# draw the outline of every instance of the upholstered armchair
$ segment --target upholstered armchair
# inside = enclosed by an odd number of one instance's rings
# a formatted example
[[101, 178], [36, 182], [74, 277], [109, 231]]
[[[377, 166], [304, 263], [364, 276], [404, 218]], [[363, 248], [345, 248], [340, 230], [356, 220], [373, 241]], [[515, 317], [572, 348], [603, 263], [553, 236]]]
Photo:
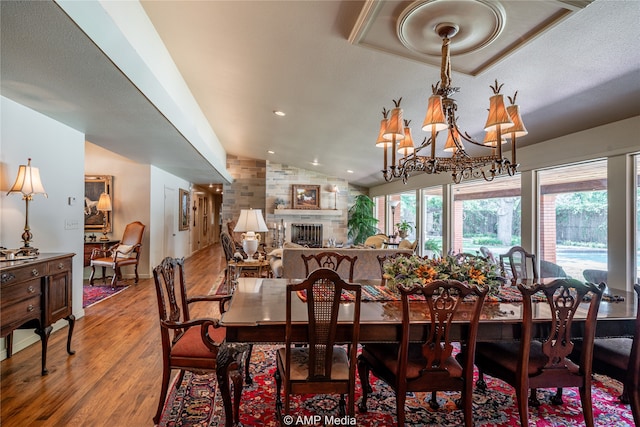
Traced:
[[106, 250], [94, 249], [90, 259], [91, 272], [89, 280], [90, 285], [94, 285], [95, 267], [101, 267], [103, 280], [106, 284], [105, 276], [107, 267], [113, 269], [114, 273], [111, 282], [112, 289], [116, 285], [117, 281], [122, 278], [121, 268], [125, 266], [133, 266], [135, 274], [135, 283], [137, 284], [139, 280], [137, 268], [139, 262], [142, 240], [144, 233], [145, 225], [138, 221], [130, 223], [126, 226], [122, 238], [119, 243]]

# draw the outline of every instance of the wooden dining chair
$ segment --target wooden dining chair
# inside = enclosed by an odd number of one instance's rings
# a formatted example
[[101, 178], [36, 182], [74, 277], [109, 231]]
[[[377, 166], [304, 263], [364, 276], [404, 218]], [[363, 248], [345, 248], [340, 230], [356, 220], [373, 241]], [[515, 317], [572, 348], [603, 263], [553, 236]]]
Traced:
[[[286, 323], [285, 346], [276, 351], [277, 367], [274, 375], [276, 384], [276, 410], [280, 420], [290, 412], [290, 394], [340, 394], [339, 407], [340, 417], [348, 413], [352, 418], [355, 414], [355, 391], [356, 359], [359, 337], [361, 288], [359, 284], [346, 283], [333, 269], [321, 268], [313, 271], [302, 283], [287, 285], [286, 300]], [[292, 315], [294, 303], [301, 303], [297, 294], [300, 290], [306, 294], [306, 313], [308, 320], [307, 341], [296, 341], [292, 334], [292, 323], [296, 321]], [[336, 345], [336, 332], [339, 321], [349, 327], [350, 344], [348, 352], [343, 346]], [[341, 305], [341, 296], [345, 291], [354, 294], [344, 318], [338, 319]], [[284, 395], [284, 414], [281, 399], [281, 390]], [[345, 394], [348, 395], [348, 411], [345, 399]], [[302, 347], [295, 345], [300, 343], [307, 344]]]
[[236, 252], [236, 248], [232, 238], [227, 232], [223, 231], [220, 234], [220, 239], [223, 252], [225, 256], [226, 264], [224, 282], [229, 290], [234, 285], [237, 278], [237, 273], [236, 264], [234, 260], [234, 255]]
[[[156, 413], [153, 419], [155, 424], [159, 424], [167, 393], [172, 370], [179, 369], [179, 374], [176, 384], [181, 384], [185, 371], [190, 371], [199, 374], [215, 372], [221, 393], [226, 419], [226, 427], [234, 426], [239, 421], [239, 407], [242, 390], [242, 367], [249, 353], [246, 345], [230, 345], [225, 342], [226, 329], [220, 326], [218, 319], [210, 318], [191, 319], [189, 313], [190, 304], [197, 302], [219, 302], [221, 312], [224, 312], [224, 305], [231, 295], [212, 295], [188, 297], [184, 277], [184, 266], [183, 259], [175, 259], [167, 257], [153, 271], [158, 305], [163, 358], [163, 368], [161, 390]], [[232, 404], [229, 379], [233, 382], [234, 400]]]
[[354, 268], [357, 260], [357, 256], [350, 256], [331, 251], [326, 251], [308, 255], [301, 254], [305, 268], [305, 275], [307, 276], [314, 270], [318, 268], [328, 268], [337, 272], [343, 277], [351, 283], [353, 280]]
[[[513, 246], [504, 254], [500, 254], [499, 257], [500, 266], [503, 276], [513, 280], [522, 279], [535, 279], [539, 278], [536, 262], [536, 258], [535, 254], [526, 252], [521, 246]], [[509, 268], [507, 271], [505, 264], [505, 260], [509, 263]]]
[[121, 268], [127, 266], [134, 266], [135, 279], [134, 283], [137, 284], [139, 280], [138, 271], [138, 267], [145, 225], [138, 221], [127, 224], [125, 228], [122, 238], [119, 243], [106, 250], [107, 251], [97, 248], [93, 249], [90, 259], [91, 272], [89, 280], [90, 285], [94, 285], [95, 267], [101, 267], [103, 280], [104, 282], [106, 275], [106, 268], [110, 268], [114, 270], [113, 276], [111, 282], [111, 287], [114, 288], [118, 280], [122, 278]]
[[[587, 427], [594, 426], [591, 393], [591, 381], [593, 346], [597, 315], [604, 285], [598, 286], [571, 279], [557, 279], [548, 284], [537, 284], [530, 287], [516, 284], [523, 297], [523, 315], [521, 336], [520, 341], [496, 342], [479, 342], [476, 348], [476, 362], [479, 372], [477, 385], [480, 390], [486, 390], [485, 374], [501, 379], [515, 388], [521, 425], [528, 426], [528, 407], [540, 405], [535, 392], [537, 388], [557, 388], [560, 394], [563, 387], [579, 387], [585, 423]], [[588, 309], [582, 332], [583, 345], [578, 364], [568, 358], [574, 346], [572, 334], [572, 324], [575, 314], [580, 308], [585, 296], [590, 293]], [[546, 304], [553, 315], [550, 326], [533, 322], [534, 304]], [[532, 302], [532, 297], [537, 292], [541, 293], [547, 302]], [[536, 339], [537, 334], [544, 334], [540, 340]], [[531, 388], [531, 396], [527, 400], [527, 394]], [[536, 311], [542, 310], [537, 306]]]
[[593, 372], [606, 375], [619, 381], [623, 384], [623, 391], [620, 397], [622, 403], [630, 403], [636, 425], [640, 426], [640, 310], [640, 284], [635, 284], [634, 289], [636, 293], [636, 311], [635, 332], [634, 337], [596, 338], [594, 342], [593, 357]]
[[[397, 425], [404, 426], [405, 418], [405, 399], [408, 392], [460, 391], [465, 425], [473, 426], [472, 399], [475, 347], [481, 310], [488, 290], [454, 280], [438, 280], [423, 286], [415, 286], [409, 289], [399, 287], [402, 301], [402, 329], [401, 342], [397, 344], [365, 344], [358, 359], [358, 370], [363, 392], [363, 396], [359, 408], [360, 412], [367, 412], [367, 399], [372, 390], [369, 381], [370, 372], [391, 386], [396, 395], [396, 409]], [[465, 356], [463, 360], [457, 361], [453, 354], [454, 348], [450, 332], [453, 320], [467, 319], [468, 323], [461, 343]], [[414, 317], [429, 319], [430, 325], [429, 332], [418, 341], [410, 337], [410, 327]], [[424, 296], [422, 300], [414, 296]]]

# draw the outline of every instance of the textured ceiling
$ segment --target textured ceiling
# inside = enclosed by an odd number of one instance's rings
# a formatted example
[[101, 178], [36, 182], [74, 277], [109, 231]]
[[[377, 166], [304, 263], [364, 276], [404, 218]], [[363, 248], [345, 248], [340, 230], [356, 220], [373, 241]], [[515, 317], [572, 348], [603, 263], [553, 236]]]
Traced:
[[[401, 97], [406, 119], [412, 119], [414, 139], [422, 141], [421, 125], [432, 85], [440, 79], [437, 61], [384, 51], [365, 42], [375, 32], [374, 23], [363, 25], [369, 3], [354, 1], [144, 1], [143, 6], [197, 102], [227, 153], [279, 162], [328, 174], [365, 186], [381, 184], [381, 151], [374, 146], [383, 107], [392, 107], [392, 100]], [[582, 9], [585, 2], [502, 2], [507, 16], [501, 33], [512, 41], [496, 41], [471, 53], [452, 57], [453, 85], [458, 87], [459, 125], [473, 136], [480, 139], [493, 80], [505, 83], [504, 94], [518, 93], [518, 99], [529, 134], [519, 142], [528, 145], [640, 114], [640, 8], [637, 1], [596, 1]], [[162, 113], [150, 103], [81, 31], [51, 2], [14, 3], [9, 7], [2, 1], [2, 94], [84, 131], [90, 141], [138, 161], [148, 161], [198, 183], [219, 182], [220, 176], [207, 170], [206, 163], [171, 124], [163, 121]], [[397, 37], [397, 18], [412, 2], [379, 2], [381, 10], [393, 10], [394, 16], [379, 11], [376, 17], [387, 19], [384, 31], [395, 37], [387, 42], [402, 46]], [[531, 14], [510, 15], [509, 10], [523, 5], [536, 8]], [[274, 109], [287, 112], [285, 117], [274, 116]], [[542, 22], [555, 24], [544, 30], [538, 27]], [[193, 173], [203, 163], [203, 174]], [[466, 55], [474, 56], [474, 62], [464, 60]]]

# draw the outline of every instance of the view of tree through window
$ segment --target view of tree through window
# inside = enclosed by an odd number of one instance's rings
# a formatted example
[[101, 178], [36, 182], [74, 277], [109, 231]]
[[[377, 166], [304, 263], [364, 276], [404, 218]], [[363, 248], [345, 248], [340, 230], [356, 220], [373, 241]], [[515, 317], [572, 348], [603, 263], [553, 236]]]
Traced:
[[453, 248], [454, 252], [465, 252], [475, 254], [489, 251], [497, 258], [499, 254], [506, 253], [511, 246], [520, 245], [521, 226], [520, 203], [520, 175], [512, 177], [499, 178], [489, 183], [482, 181], [463, 183], [454, 186], [454, 206], [455, 224]]
[[541, 277], [564, 274], [577, 279], [595, 282], [606, 280], [607, 262], [607, 162], [603, 160], [588, 163], [555, 168], [539, 172], [540, 194], [540, 241]]
[[423, 205], [423, 224], [422, 228], [423, 244], [423, 254], [432, 257], [442, 255], [442, 218], [443, 212], [442, 187], [422, 189]]

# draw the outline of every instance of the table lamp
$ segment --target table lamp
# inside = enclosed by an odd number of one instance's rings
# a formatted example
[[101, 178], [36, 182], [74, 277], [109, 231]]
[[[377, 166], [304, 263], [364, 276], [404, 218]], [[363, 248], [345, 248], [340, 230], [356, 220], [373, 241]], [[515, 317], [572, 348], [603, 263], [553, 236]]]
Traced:
[[234, 232], [241, 232], [243, 240], [242, 241], [243, 248], [248, 257], [247, 261], [254, 261], [253, 256], [257, 250], [260, 242], [260, 234], [255, 234], [259, 232], [268, 232], [268, 227], [267, 227], [262, 214], [261, 209], [242, 209], [238, 220], [234, 229]]
[[107, 241], [110, 239], [106, 236], [109, 230], [109, 225], [108, 212], [112, 212], [112, 206], [110, 196], [106, 192], [102, 192], [100, 196], [97, 206], [97, 210], [103, 212], [103, 235], [100, 239], [100, 241]]
[[38, 168], [31, 167], [31, 158], [28, 158], [28, 164], [19, 166], [18, 174], [15, 182], [7, 194], [17, 193], [21, 193], [26, 205], [25, 214], [25, 224], [24, 231], [21, 237], [24, 243], [23, 247], [20, 248], [25, 255], [38, 255], [38, 249], [30, 246], [31, 240], [33, 236], [30, 230], [28, 218], [28, 212], [29, 202], [33, 200], [33, 195], [37, 194], [41, 194], [48, 197], [41, 182]]

